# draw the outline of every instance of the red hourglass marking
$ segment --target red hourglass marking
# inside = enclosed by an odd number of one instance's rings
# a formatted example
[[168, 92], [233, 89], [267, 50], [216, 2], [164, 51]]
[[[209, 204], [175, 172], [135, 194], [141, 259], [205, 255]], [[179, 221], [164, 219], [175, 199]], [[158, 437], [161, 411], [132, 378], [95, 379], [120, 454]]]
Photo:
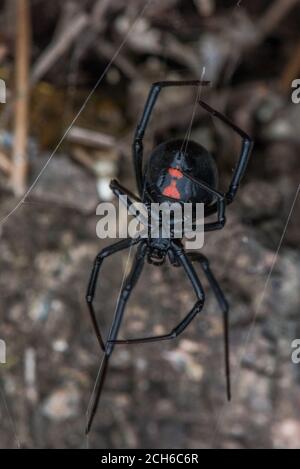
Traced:
[[170, 174], [171, 178], [170, 184], [164, 189], [163, 194], [169, 197], [176, 199], [180, 199], [180, 193], [177, 188], [177, 180], [181, 179], [183, 177], [182, 172], [178, 169], [174, 168], [170, 168], [169, 167], [168, 172]]

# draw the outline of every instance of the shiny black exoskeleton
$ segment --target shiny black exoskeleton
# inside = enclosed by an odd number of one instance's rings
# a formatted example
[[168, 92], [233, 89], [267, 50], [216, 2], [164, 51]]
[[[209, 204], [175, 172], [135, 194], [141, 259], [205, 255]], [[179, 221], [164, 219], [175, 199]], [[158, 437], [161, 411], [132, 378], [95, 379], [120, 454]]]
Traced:
[[[88, 286], [86, 298], [91, 318], [99, 344], [104, 353], [102, 362], [89, 408], [86, 432], [89, 432], [98, 404], [106, 374], [108, 362], [115, 345], [144, 343], [163, 340], [173, 339], [183, 332], [203, 307], [205, 299], [204, 290], [192, 262], [199, 262], [216, 297], [223, 315], [225, 352], [225, 366], [228, 400], [230, 398], [229, 349], [228, 326], [228, 303], [210, 268], [208, 260], [202, 253], [195, 251], [187, 253], [181, 241], [170, 235], [168, 239], [161, 237], [153, 237], [122, 240], [111, 246], [104, 248], [96, 257]], [[204, 217], [216, 214], [216, 220], [204, 223], [204, 231], [211, 231], [223, 228], [226, 220], [225, 215], [226, 206], [233, 201], [247, 166], [252, 147], [252, 142], [249, 136], [222, 114], [201, 100], [197, 101], [204, 109], [227, 125], [241, 137], [242, 143], [241, 151], [228, 189], [225, 193], [218, 192], [218, 173], [215, 160], [203, 146], [189, 140], [172, 140], [162, 143], [155, 148], [149, 158], [147, 163], [143, 166], [143, 137], [156, 101], [162, 88], [178, 86], [192, 86], [201, 87], [210, 83], [196, 80], [194, 81], [166, 81], [153, 83], [143, 113], [136, 130], [133, 145], [133, 157], [139, 197], [134, 195], [115, 180], [111, 182], [111, 188], [116, 196], [121, 199], [127, 196], [126, 202], [129, 212], [136, 213], [132, 209], [135, 201], [142, 201], [148, 208], [152, 202], [204, 203]], [[192, 309], [171, 332], [160, 336], [118, 340], [118, 333], [128, 299], [142, 271], [145, 260], [156, 265], [162, 265], [167, 255], [172, 265], [182, 266], [192, 285], [197, 299]], [[138, 247], [132, 267], [123, 285], [119, 296], [114, 319], [107, 340], [103, 340], [97, 320], [93, 304], [99, 271], [104, 259], [112, 254], [131, 247], [136, 243]]]
[[183, 174], [185, 172], [205, 183], [216, 191], [218, 184], [218, 170], [214, 159], [210, 153], [201, 145], [190, 140], [177, 139], [164, 142], [157, 146], [152, 153], [145, 170], [145, 188], [146, 194], [150, 193], [153, 200], [157, 202], [167, 201], [171, 198], [181, 202], [186, 202], [197, 203], [201, 202], [210, 205], [215, 199], [214, 195]]

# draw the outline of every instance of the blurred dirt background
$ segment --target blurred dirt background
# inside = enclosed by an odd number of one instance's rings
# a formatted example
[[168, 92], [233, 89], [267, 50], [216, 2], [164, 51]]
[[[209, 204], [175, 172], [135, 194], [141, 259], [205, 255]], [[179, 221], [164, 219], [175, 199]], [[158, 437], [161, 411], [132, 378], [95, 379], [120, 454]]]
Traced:
[[[246, 1], [216, 0], [88, 0], [74, 1], [17, 0], [0, 2], [0, 75], [7, 85], [6, 104], [0, 104], [0, 167], [1, 215], [0, 338], [7, 343], [7, 363], [0, 365], [0, 447], [51, 448], [300, 448], [300, 366], [291, 362], [291, 342], [300, 336], [299, 309], [300, 258], [299, 247], [299, 202], [295, 197], [299, 183], [300, 106], [291, 102], [292, 81], [300, 76], [299, 0]], [[206, 307], [180, 339], [169, 343], [116, 347], [101, 403], [88, 442], [84, 435], [85, 414], [101, 358], [85, 304], [85, 292], [94, 257], [107, 242], [96, 238], [96, 205], [112, 198], [107, 182], [114, 176], [135, 192], [130, 146], [137, 118], [141, 112], [151, 83], [162, 79], [211, 79], [212, 87], [201, 90], [202, 98], [231, 118], [254, 138], [255, 146], [249, 168], [235, 203], [229, 207], [226, 229], [206, 236], [204, 251], [230, 302], [231, 350], [233, 401], [226, 403], [223, 361], [222, 322], [220, 313], [200, 271], [207, 293]], [[181, 269], [147, 267], [128, 307], [122, 336], [168, 332], [189, 308], [194, 298]], [[184, 136], [191, 120], [196, 90], [163, 90], [147, 136], [146, 156], [155, 144], [173, 136]], [[193, 122], [191, 136], [214, 153], [220, 170], [220, 190], [226, 187], [241, 144], [232, 132], [198, 109]], [[105, 261], [97, 294], [97, 309], [102, 329], [109, 329], [126, 265], [127, 252]], [[99, 78], [99, 86], [89, 95]], [[45, 171], [36, 179], [46, 163]]]

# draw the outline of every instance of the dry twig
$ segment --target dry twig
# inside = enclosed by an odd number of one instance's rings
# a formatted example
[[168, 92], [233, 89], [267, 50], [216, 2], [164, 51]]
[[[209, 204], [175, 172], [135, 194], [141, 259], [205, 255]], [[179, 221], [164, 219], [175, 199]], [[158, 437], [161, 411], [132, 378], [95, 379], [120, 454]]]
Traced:
[[69, 132], [68, 136], [68, 140], [74, 143], [90, 146], [97, 148], [109, 148], [114, 147], [115, 143], [116, 143], [115, 138], [110, 135], [78, 127], [74, 126]]
[[13, 190], [16, 195], [20, 195], [25, 192], [27, 169], [27, 147], [29, 114], [28, 110], [29, 98], [29, 73], [30, 51], [30, 12], [28, 0], [16, 0], [17, 9], [16, 51], [16, 92], [15, 115], [15, 129], [13, 153], [13, 165], [14, 167], [11, 178]]
[[4, 174], [9, 176], [12, 174], [13, 170], [13, 165], [11, 161], [7, 156], [7, 155], [2, 152], [0, 152], [0, 169]]
[[294, 51], [293, 52], [291, 57], [287, 64], [284, 68], [280, 81], [280, 88], [281, 88], [283, 92], [288, 92], [291, 88], [291, 82], [298, 76], [300, 69], [300, 42], [298, 42]]

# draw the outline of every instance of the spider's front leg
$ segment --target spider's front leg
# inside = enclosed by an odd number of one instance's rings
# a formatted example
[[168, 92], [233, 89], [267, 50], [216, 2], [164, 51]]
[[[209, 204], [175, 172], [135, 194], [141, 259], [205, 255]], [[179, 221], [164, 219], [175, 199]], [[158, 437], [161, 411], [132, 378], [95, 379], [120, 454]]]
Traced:
[[151, 88], [141, 117], [136, 129], [133, 144], [133, 156], [136, 178], [138, 188], [140, 196], [142, 197], [144, 187], [143, 164], [143, 142], [145, 133], [154, 108], [161, 91], [163, 88], [176, 87], [195, 87], [208, 86], [211, 82], [202, 80], [177, 80], [173, 81], [161, 81], [153, 83]]
[[229, 119], [224, 115], [218, 111], [214, 109], [206, 103], [199, 99], [199, 104], [207, 111], [213, 116], [219, 119], [228, 126], [241, 137], [242, 141], [242, 145], [239, 157], [234, 170], [230, 184], [225, 196], [227, 204], [231, 204], [234, 199], [239, 188], [242, 179], [246, 170], [254, 143], [250, 136], [236, 125]]

